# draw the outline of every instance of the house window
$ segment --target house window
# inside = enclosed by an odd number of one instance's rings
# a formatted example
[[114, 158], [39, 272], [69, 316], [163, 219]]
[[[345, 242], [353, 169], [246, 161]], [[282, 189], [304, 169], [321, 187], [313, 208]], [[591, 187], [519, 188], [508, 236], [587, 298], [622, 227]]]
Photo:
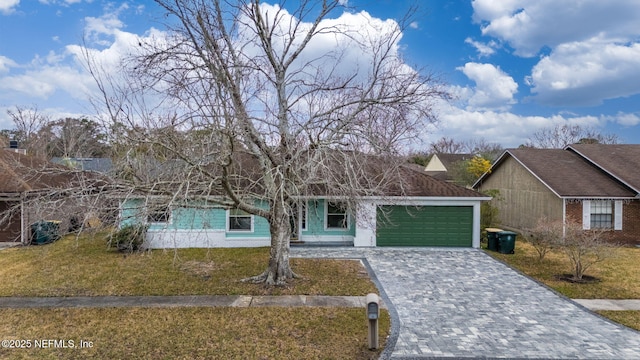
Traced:
[[152, 223], [165, 224], [170, 222], [170, 218], [171, 212], [170, 207], [166, 206], [162, 206], [160, 207], [156, 207], [150, 208], [147, 217], [147, 222]]
[[590, 228], [593, 229], [599, 228], [604, 229], [611, 229], [613, 224], [613, 202], [605, 200], [597, 200], [591, 201], [590, 218]]
[[300, 227], [301, 231], [306, 231], [307, 229], [307, 205], [306, 203], [302, 203], [300, 206]]
[[337, 203], [327, 202], [326, 223], [326, 229], [348, 229], [348, 217], [347, 208], [345, 204], [341, 203]]
[[245, 231], [249, 232], [253, 231], [253, 216], [242, 210], [238, 209], [229, 209], [228, 212], [228, 231]]

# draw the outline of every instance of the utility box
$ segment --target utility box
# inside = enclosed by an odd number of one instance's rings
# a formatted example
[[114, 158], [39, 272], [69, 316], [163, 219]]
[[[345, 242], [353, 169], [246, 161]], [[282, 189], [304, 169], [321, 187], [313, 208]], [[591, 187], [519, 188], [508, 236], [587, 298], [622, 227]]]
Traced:
[[368, 322], [368, 349], [377, 349], [379, 346], [379, 338], [378, 333], [379, 325], [378, 325], [380, 305], [379, 302], [379, 298], [377, 294], [370, 293], [366, 297], [366, 314]]

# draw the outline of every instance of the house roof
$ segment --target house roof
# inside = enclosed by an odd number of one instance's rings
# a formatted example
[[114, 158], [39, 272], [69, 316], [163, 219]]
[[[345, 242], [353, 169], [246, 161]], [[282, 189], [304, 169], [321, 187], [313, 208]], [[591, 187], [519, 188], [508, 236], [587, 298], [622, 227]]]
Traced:
[[[397, 159], [383, 159], [377, 156], [345, 151], [325, 151], [316, 157], [305, 151], [290, 161], [298, 162], [299, 176], [306, 185], [297, 187], [297, 196], [314, 197], [360, 197], [364, 196], [383, 197], [456, 197], [473, 198], [486, 196], [476, 191], [431, 177], [421, 167], [417, 167]], [[203, 166], [209, 174], [205, 177], [182, 160], [171, 160], [161, 164], [152, 161], [144, 167], [154, 164], [155, 171], [144, 171], [150, 180], [163, 185], [155, 187], [159, 195], [165, 195], [177, 189], [178, 185], [186, 181], [190, 182], [190, 193], [205, 196], [225, 196], [221, 184], [221, 168], [213, 163]], [[235, 189], [242, 189], [244, 193], [264, 194], [263, 181], [264, 177], [256, 157], [246, 152], [237, 151], [233, 156], [233, 161], [230, 170], [230, 185]], [[313, 162], [326, 164], [322, 166], [314, 166]]]
[[66, 167], [58, 165], [26, 155], [5, 149], [0, 149], [0, 194], [11, 194], [34, 191], [56, 188], [57, 189], [74, 186], [82, 183], [89, 178], [100, 182], [105, 183], [104, 179], [100, 179], [96, 177], [86, 177], [83, 172], [75, 171], [71, 171]]
[[51, 159], [51, 162], [58, 164], [70, 166], [77, 169], [81, 170], [90, 171], [94, 171], [102, 173], [107, 173], [111, 171], [113, 167], [112, 160], [109, 158], [67, 158], [55, 157]]
[[567, 147], [567, 150], [575, 152], [583, 157], [607, 173], [631, 188], [637, 193], [640, 193], [640, 144], [575, 144]]
[[633, 198], [637, 193], [598, 168], [575, 152], [559, 149], [508, 149], [496, 160], [490, 171], [486, 173], [473, 185], [475, 189], [510, 157], [512, 157], [553, 192], [560, 197], [584, 198], [588, 197], [599, 198]]
[[440, 153], [435, 153], [431, 158], [429, 162], [424, 169], [427, 174], [441, 180], [452, 180], [452, 177], [449, 172], [456, 163], [467, 160], [473, 158], [473, 154], [462, 154]]

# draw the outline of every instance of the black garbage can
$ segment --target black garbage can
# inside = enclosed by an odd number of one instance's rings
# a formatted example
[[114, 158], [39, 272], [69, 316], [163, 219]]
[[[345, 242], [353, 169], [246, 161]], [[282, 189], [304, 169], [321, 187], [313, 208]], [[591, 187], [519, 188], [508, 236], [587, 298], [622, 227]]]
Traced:
[[490, 250], [494, 251], [498, 251], [499, 247], [498, 237], [498, 233], [502, 232], [503, 230], [502, 229], [494, 228], [486, 228], [485, 230], [487, 233], [487, 249]]
[[508, 231], [502, 231], [498, 233], [498, 241], [499, 247], [498, 252], [505, 254], [514, 254], [516, 235], [518, 235], [514, 232]]
[[31, 244], [39, 245], [46, 244], [56, 241], [60, 238], [59, 229], [60, 221], [39, 221], [31, 224]]

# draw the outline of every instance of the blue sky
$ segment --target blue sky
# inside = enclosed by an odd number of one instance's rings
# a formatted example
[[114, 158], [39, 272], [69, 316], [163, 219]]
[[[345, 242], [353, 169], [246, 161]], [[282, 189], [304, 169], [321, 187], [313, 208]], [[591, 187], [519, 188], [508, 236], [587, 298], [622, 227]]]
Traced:
[[[542, 128], [566, 123], [583, 125], [605, 133], [615, 133], [623, 143], [640, 143], [640, 25], [640, 0], [563, 0], [560, 8], [557, 0], [474, 0], [427, 0], [417, 2], [421, 7], [405, 30], [400, 44], [404, 59], [410, 65], [436, 72], [456, 97], [455, 101], [437, 106], [440, 123], [436, 129], [426, 128], [423, 137], [425, 144], [444, 136], [458, 140], [483, 139], [509, 147], [515, 147], [525, 142], [532, 133]], [[6, 110], [19, 106], [36, 108], [54, 119], [67, 116], [90, 116], [95, 112], [86, 97], [96, 89], [78, 57], [81, 45], [100, 51], [106, 59], [115, 58], [139, 37], [163, 31], [161, 10], [151, 1], [49, 0], [0, 0], [0, 129], [12, 128]], [[404, 15], [411, 1], [384, 1], [348, 0], [351, 12], [367, 11], [374, 19], [397, 19]]]

